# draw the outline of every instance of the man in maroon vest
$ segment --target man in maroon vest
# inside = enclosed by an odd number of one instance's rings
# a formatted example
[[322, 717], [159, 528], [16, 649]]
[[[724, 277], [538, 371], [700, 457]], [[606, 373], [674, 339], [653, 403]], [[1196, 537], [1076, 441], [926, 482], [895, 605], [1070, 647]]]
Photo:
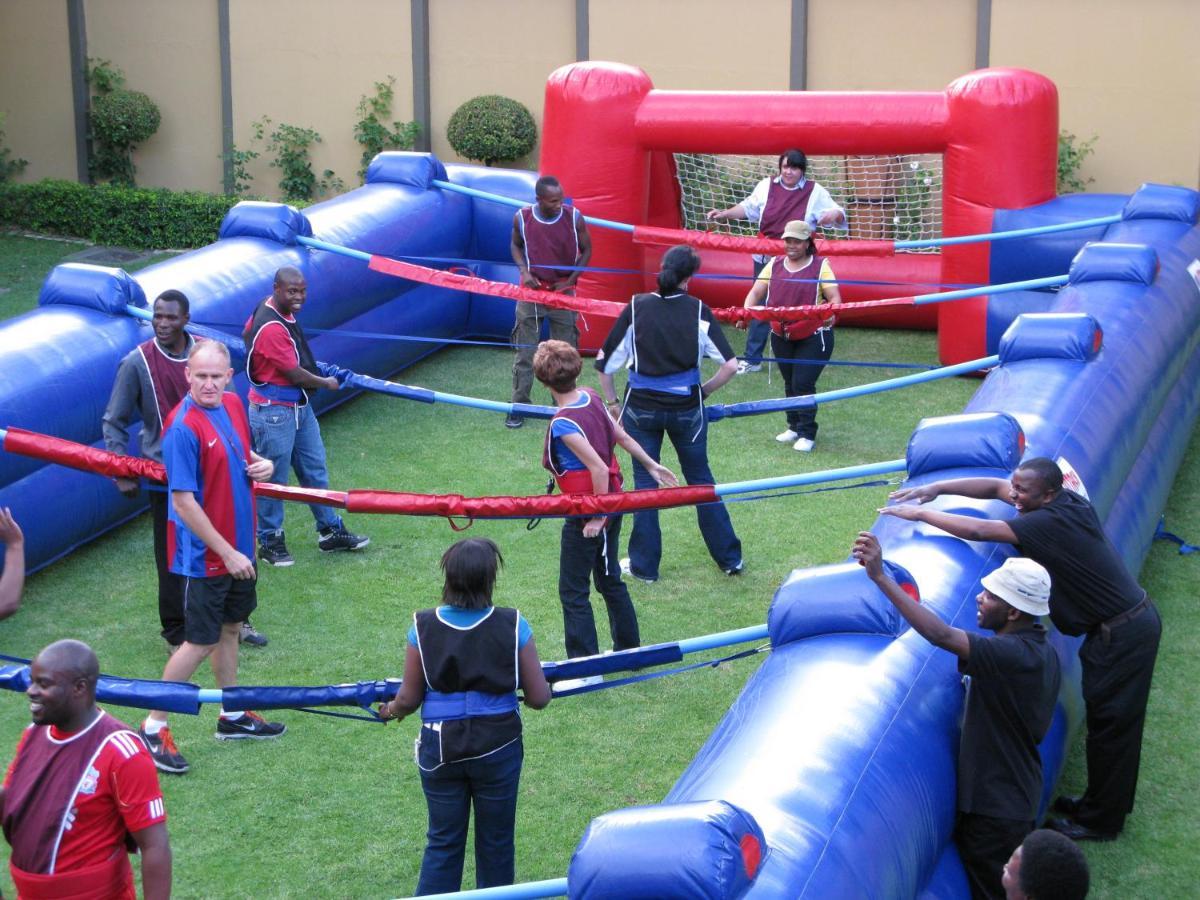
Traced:
[[[511, 252], [520, 272], [520, 283], [523, 287], [574, 295], [575, 285], [591, 258], [592, 246], [583, 216], [572, 205], [564, 204], [564, 194], [559, 181], [552, 176], [542, 176], [535, 184], [536, 203], [515, 213], [511, 241]], [[574, 311], [523, 301], [517, 301], [512, 341], [516, 346], [516, 357], [513, 368], [513, 403], [529, 403], [533, 380], [533, 357], [540, 339], [542, 319], [550, 321], [550, 338], [564, 341], [574, 347], [578, 345], [578, 330]], [[508, 428], [521, 428], [524, 418], [513, 412], [504, 422]]]
[[100, 666], [91, 648], [79, 641], [63, 640], [46, 647], [31, 664], [28, 694], [32, 723], [23, 733], [0, 792], [0, 814], [6, 839], [11, 844], [10, 871], [20, 898], [73, 898], [77, 900], [137, 898], [127, 852], [141, 851], [143, 892], [146, 900], [170, 897], [172, 864], [164, 804], [153, 761], [141, 740], [125, 725], [96, 706], [95, 695]]
[[[188, 354], [196, 340], [184, 330], [190, 319], [189, 298], [179, 290], [166, 290], [153, 303], [153, 337], [126, 354], [120, 365], [101, 425], [107, 450], [116, 454], [126, 455], [130, 439], [129, 426], [140, 417], [142, 424], [140, 443], [142, 456], [162, 463], [163, 423], [188, 391], [185, 369]], [[166, 490], [150, 490], [148, 494], [152, 514], [161, 632], [172, 654], [183, 641], [184, 621], [182, 579], [170, 572], [166, 548], [166, 536], [169, 502]], [[116, 478], [116, 487], [130, 500], [138, 495], [140, 485], [136, 479]], [[241, 637], [243, 641], [254, 646], [264, 646], [268, 641], [246, 621]]]

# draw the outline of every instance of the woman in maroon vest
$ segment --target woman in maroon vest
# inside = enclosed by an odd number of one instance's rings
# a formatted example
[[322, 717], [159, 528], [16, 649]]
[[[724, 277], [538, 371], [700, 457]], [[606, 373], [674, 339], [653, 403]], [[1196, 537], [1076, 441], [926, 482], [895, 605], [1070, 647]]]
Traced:
[[[842, 229], [847, 227], [846, 214], [822, 185], [806, 178], [808, 160], [803, 151], [793, 148], [784, 151], [778, 159], [778, 177], [761, 179], [749, 196], [739, 203], [724, 210], [709, 210], [706, 217], [710, 221], [723, 221], [743, 219], [758, 223], [760, 237], [781, 238], [785, 227], [790, 221], [803, 220], [814, 226]], [[737, 374], [760, 370], [768, 333], [765, 323], [754, 322], [749, 328], [746, 349]], [[768, 256], [755, 255], [753, 273], [756, 279], [768, 261]]]
[[[788, 222], [783, 232], [785, 255], [773, 258], [765, 266], [745, 299], [744, 306], [793, 307], [823, 303], [841, 303], [841, 298], [828, 260], [818, 255], [812, 227], [804, 220]], [[836, 316], [823, 319], [812, 318], [789, 322], [774, 322], [770, 324], [772, 349], [784, 381], [786, 398], [805, 396], [814, 393], [817, 380], [834, 349], [833, 328]], [[787, 411], [787, 429], [775, 437], [780, 443], [791, 443], [796, 451], [808, 452], [813, 449], [817, 432], [816, 407], [812, 406]]]

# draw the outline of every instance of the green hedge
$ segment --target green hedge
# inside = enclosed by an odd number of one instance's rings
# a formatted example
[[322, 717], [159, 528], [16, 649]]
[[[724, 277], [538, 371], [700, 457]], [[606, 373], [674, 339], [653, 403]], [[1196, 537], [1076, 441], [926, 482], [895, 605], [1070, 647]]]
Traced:
[[0, 224], [38, 232], [83, 238], [98, 244], [143, 249], [183, 249], [203, 246], [216, 240], [221, 220], [240, 198], [205, 193], [122, 187], [111, 185], [89, 186], [70, 181], [48, 179], [30, 184], [0, 183]]

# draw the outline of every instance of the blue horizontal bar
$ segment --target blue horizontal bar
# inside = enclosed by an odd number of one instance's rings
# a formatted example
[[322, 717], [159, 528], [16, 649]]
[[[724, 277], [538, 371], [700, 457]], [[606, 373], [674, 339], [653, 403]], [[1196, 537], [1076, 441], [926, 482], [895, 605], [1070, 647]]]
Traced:
[[768, 635], [768, 629], [766, 624], [749, 627], [717, 633], [710, 635], [682, 640], [678, 642], [681, 652], [686, 654], [742, 643], [765, 639]]
[[871, 475], [906, 471], [906, 459], [897, 459], [883, 462], [770, 478], [720, 484], [715, 486], [715, 494], [721, 497], [735, 494], [844, 480]]
[[[530, 204], [526, 201], [518, 200], [513, 198], [495, 194], [440, 180], [435, 180], [431, 182], [434, 186], [465, 195], [496, 202], [513, 207], [523, 207]], [[635, 230], [633, 225], [586, 215], [583, 217], [587, 223], [601, 227], [631, 233]]]
[[370, 263], [372, 258], [371, 254], [313, 238], [297, 236], [296, 241], [302, 245], [338, 254]]
[[980, 296], [1013, 292], [1024, 290], [1034, 290], [1046, 287], [1059, 286], [1067, 283], [1068, 279], [1067, 275], [1049, 277], [947, 292], [918, 295], [913, 297], [913, 305], [924, 305]]
[[995, 355], [932, 370], [867, 384], [815, 394], [814, 399], [818, 404], [892, 390], [930, 381], [966, 374], [999, 365], [999, 355]]
[[894, 241], [895, 249], [919, 249], [993, 241], [1007, 240], [1104, 226], [1119, 223], [1122, 219], [1121, 213], [1107, 216], [1051, 225], [1037, 226], [1009, 231], [918, 240]]
[[503, 886], [429, 895], [424, 896], [424, 900], [449, 900], [449, 898], [461, 898], [461, 900], [536, 900], [536, 898], [546, 898], [568, 896], [568, 884], [566, 878], [548, 880]]

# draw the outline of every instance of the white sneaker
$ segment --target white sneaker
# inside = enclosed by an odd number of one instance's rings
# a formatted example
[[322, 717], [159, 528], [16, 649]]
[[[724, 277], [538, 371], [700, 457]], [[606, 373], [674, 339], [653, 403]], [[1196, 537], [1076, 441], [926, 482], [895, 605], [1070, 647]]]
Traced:
[[800, 452], [810, 452], [814, 449], [815, 442], [814, 440], [802, 437], [795, 441], [793, 445], [793, 449]]
[[736, 374], [740, 375], [754, 372], [758, 372], [762, 370], [762, 363], [750, 363], [746, 361], [741, 361], [737, 367]]
[[626, 575], [648, 584], [656, 583], [657, 578], [649, 578], [636, 574], [632, 572], [630, 558], [626, 557], [619, 560], [619, 565], [622, 575]]
[[788, 429], [776, 436], [775, 441], [782, 443], [793, 443], [798, 439], [799, 435], [794, 430]]

